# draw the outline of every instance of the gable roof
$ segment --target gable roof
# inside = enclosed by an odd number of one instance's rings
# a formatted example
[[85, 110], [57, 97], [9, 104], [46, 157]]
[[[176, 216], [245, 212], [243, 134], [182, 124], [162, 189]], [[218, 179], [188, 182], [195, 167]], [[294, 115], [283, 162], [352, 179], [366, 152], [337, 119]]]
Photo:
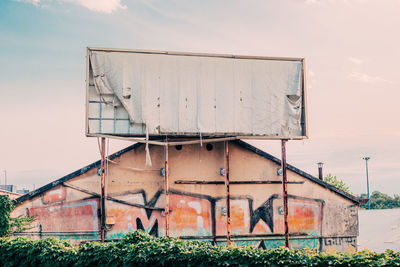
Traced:
[[[308, 179], [313, 182], [330, 190], [358, 204], [360, 203], [360, 200], [356, 197], [334, 186], [330, 185], [330, 184], [303, 171], [293, 166], [294, 165], [287, 164], [287, 169], [288, 169], [298, 174], [303, 177]], [[244, 148], [245, 148], [253, 152], [274, 162], [279, 165], [281, 165], [281, 160], [277, 158], [272, 155], [265, 152], [241, 140], [235, 140], [231, 142], [233, 142]]]
[[17, 196], [21, 196], [21, 194], [13, 192], [8, 191], [6, 190], [0, 189], [0, 195], [11, 195], [17, 197]]
[[[32, 198], [60, 184], [78, 176], [87, 172], [92, 169], [100, 166], [101, 164], [101, 160], [99, 160], [95, 162], [75, 171], [52, 182], [41, 187], [22, 196], [16, 199], [15, 198], [16, 203], [19, 203], [31, 198]], [[142, 144], [140, 143], [135, 143], [135, 144], [125, 148], [115, 153], [111, 154], [108, 158], [112, 160], [113, 159], [140, 146]]]
[[[101, 166], [101, 160], [97, 161], [88, 165], [61, 178], [43, 186], [20, 197], [15, 200], [17, 204], [34, 197], [39, 195], [48, 190], [60, 184], [78, 176], [87, 172], [92, 169]], [[337, 194], [354, 202], [359, 205], [360, 200], [356, 197], [333, 186], [303, 171], [287, 163], [287, 169], [288, 169], [309, 180], [319, 185], [332, 191]], [[268, 159], [281, 166], [281, 160], [241, 140], [234, 140], [230, 142], [232, 142], [244, 148], [249, 150], [258, 155]], [[143, 143], [137, 143], [108, 156], [111, 160], [125, 153], [135, 149], [139, 147]]]

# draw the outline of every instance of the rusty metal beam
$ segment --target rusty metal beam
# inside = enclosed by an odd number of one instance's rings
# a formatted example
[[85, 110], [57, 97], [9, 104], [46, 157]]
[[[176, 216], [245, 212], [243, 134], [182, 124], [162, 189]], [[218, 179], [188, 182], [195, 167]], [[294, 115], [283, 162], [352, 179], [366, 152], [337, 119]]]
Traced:
[[105, 154], [105, 139], [103, 136], [101, 139], [101, 199], [101, 242], [104, 242], [105, 237], [106, 225], [105, 203]]
[[225, 141], [225, 160], [226, 170], [225, 174], [226, 194], [226, 199], [227, 219], [227, 244], [230, 245], [231, 245], [231, 221], [230, 202], [230, 183], [229, 179], [230, 174], [229, 161], [229, 141]]
[[287, 176], [286, 155], [286, 144], [287, 140], [283, 139], [282, 141], [281, 139], [282, 159], [282, 174], [283, 182], [282, 180], [283, 188], [283, 197], [284, 213], [284, 217], [285, 243], [285, 247], [289, 248], [289, 238], [288, 217], [288, 203], [287, 182]]
[[[178, 184], [206, 184], [217, 185], [222, 184], [220, 185], [225, 185], [225, 181], [214, 181], [196, 180], [177, 180], [173, 183]], [[253, 181], [249, 180], [251, 181], [230, 181], [230, 185], [237, 184], [282, 184], [282, 181], [267, 180], [265, 181]], [[288, 184], [303, 184], [306, 182], [302, 181], [287, 181]]]
[[[165, 207], [165, 218], [166, 222], [165, 226], [166, 228], [166, 237], [169, 237], [169, 211], [170, 213], [169, 206], [169, 176], [168, 157], [168, 145], [166, 145], [165, 147], [164, 145], [165, 151], [165, 177], [164, 181], [165, 185], [165, 196], [166, 200]], [[167, 137], [165, 141], [166, 143], [168, 142]]]

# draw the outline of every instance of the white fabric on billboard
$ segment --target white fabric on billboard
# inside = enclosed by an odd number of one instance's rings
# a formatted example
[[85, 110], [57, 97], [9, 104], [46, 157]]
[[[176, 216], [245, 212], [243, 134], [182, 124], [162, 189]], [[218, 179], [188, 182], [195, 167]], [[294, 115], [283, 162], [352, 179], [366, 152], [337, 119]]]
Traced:
[[[163, 54], [91, 51], [90, 58], [96, 92], [102, 95], [113, 95], [124, 108], [129, 116], [131, 124], [144, 124], [150, 135], [176, 134], [183, 135], [233, 135], [284, 136], [303, 136], [301, 121], [302, 113], [302, 60], [288, 60], [248, 59], [196, 56], [168, 55]], [[117, 129], [118, 134], [125, 134]]]

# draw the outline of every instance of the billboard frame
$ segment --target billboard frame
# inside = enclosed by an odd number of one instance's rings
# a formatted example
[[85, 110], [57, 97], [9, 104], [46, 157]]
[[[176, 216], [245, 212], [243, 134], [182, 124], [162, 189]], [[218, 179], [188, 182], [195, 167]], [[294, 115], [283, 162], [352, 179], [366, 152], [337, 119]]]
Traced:
[[[285, 136], [280, 136], [244, 135], [215, 135], [215, 139], [228, 138], [233, 137], [237, 139], [274, 140], [303, 140], [309, 138], [308, 115], [307, 100], [307, 88], [305, 66], [306, 62], [305, 58], [289, 57], [254, 56], [246, 55], [223, 54], [209, 53], [187, 52], [166, 51], [156, 50], [126, 49], [116, 48], [86, 47], [86, 79], [85, 83], [86, 85], [85, 108], [85, 135], [88, 137], [99, 137], [101, 136], [109, 138], [124, 139], [129, 139], [136, 142], [145, 142], [142, 134], [138, 135], [132, 134], [128, 135], [122, 134], [95, 134], [89, 132], [89, 73], [91, 65], [90, 64], [90, 51], [113, 52], [130, 53], [153, 54], [183, 56], [212, 57], [224, 58], [241, 59], [266, 60], [293, 61], [301, 61], [302, 80], [301, 84], [302, 88], [302, 97], [301, 118], [302, 135], [289, 137]], [[174, 136], [177, 137], [190, 139], [199, 138], [199, 135], [192, 134], [177, 135], [169, 134], [170, 137]], [[149, 135], [153, 138], [163, 140], [165, 136], [163, 133], [159, 135]], [[202, 134], [203, 137], [213, 135]]]

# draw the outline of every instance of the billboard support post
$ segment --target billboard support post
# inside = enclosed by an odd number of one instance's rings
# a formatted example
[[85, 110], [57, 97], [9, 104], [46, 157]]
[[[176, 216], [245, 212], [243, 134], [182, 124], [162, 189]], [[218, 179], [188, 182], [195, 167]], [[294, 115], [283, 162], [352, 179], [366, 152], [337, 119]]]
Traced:
[[105, 139], [103, 136], [101, 139], [101, 242], [104, 242], [105, 238], [106, 223], [105, 204]]
[[226, 189], [226, 204], [227, 222], [227, 244], [231, 246], [231, 227], [230, 198], [230, 183], [229, 185], [230, 180], [229, 159], [229, 141], [225, 141], [225, 163], [226, 167], [225, 171], [225, 175], [226, 181], [225, 179]]
[[169, 235], [169, 175], [168, 156], [168, 146], [167, 139], [165, 139], [166, 144], [165, 147], [165, 167], [164, 165], [165, 171], [165, 176], [164, 180], [165, 186], [164, 184], [165, 190], [165, 196], [166, 200], [165, 205], [165, 216], [166, 224], [165, 222], [166, 232], [166, 236], [168, 239]]
[[285, 247], [289, 248], [289, 238], [288, 217], [288, 207], [287, 178], [286, 154], [286, 144], [287, 140], [283, 139], [282, 141], [281, 139], [282, 160], [282, 179], [283, 179], [282, 183], [283, 187], [283, 199], [284, 213], [284, 217], [285, 243]]

